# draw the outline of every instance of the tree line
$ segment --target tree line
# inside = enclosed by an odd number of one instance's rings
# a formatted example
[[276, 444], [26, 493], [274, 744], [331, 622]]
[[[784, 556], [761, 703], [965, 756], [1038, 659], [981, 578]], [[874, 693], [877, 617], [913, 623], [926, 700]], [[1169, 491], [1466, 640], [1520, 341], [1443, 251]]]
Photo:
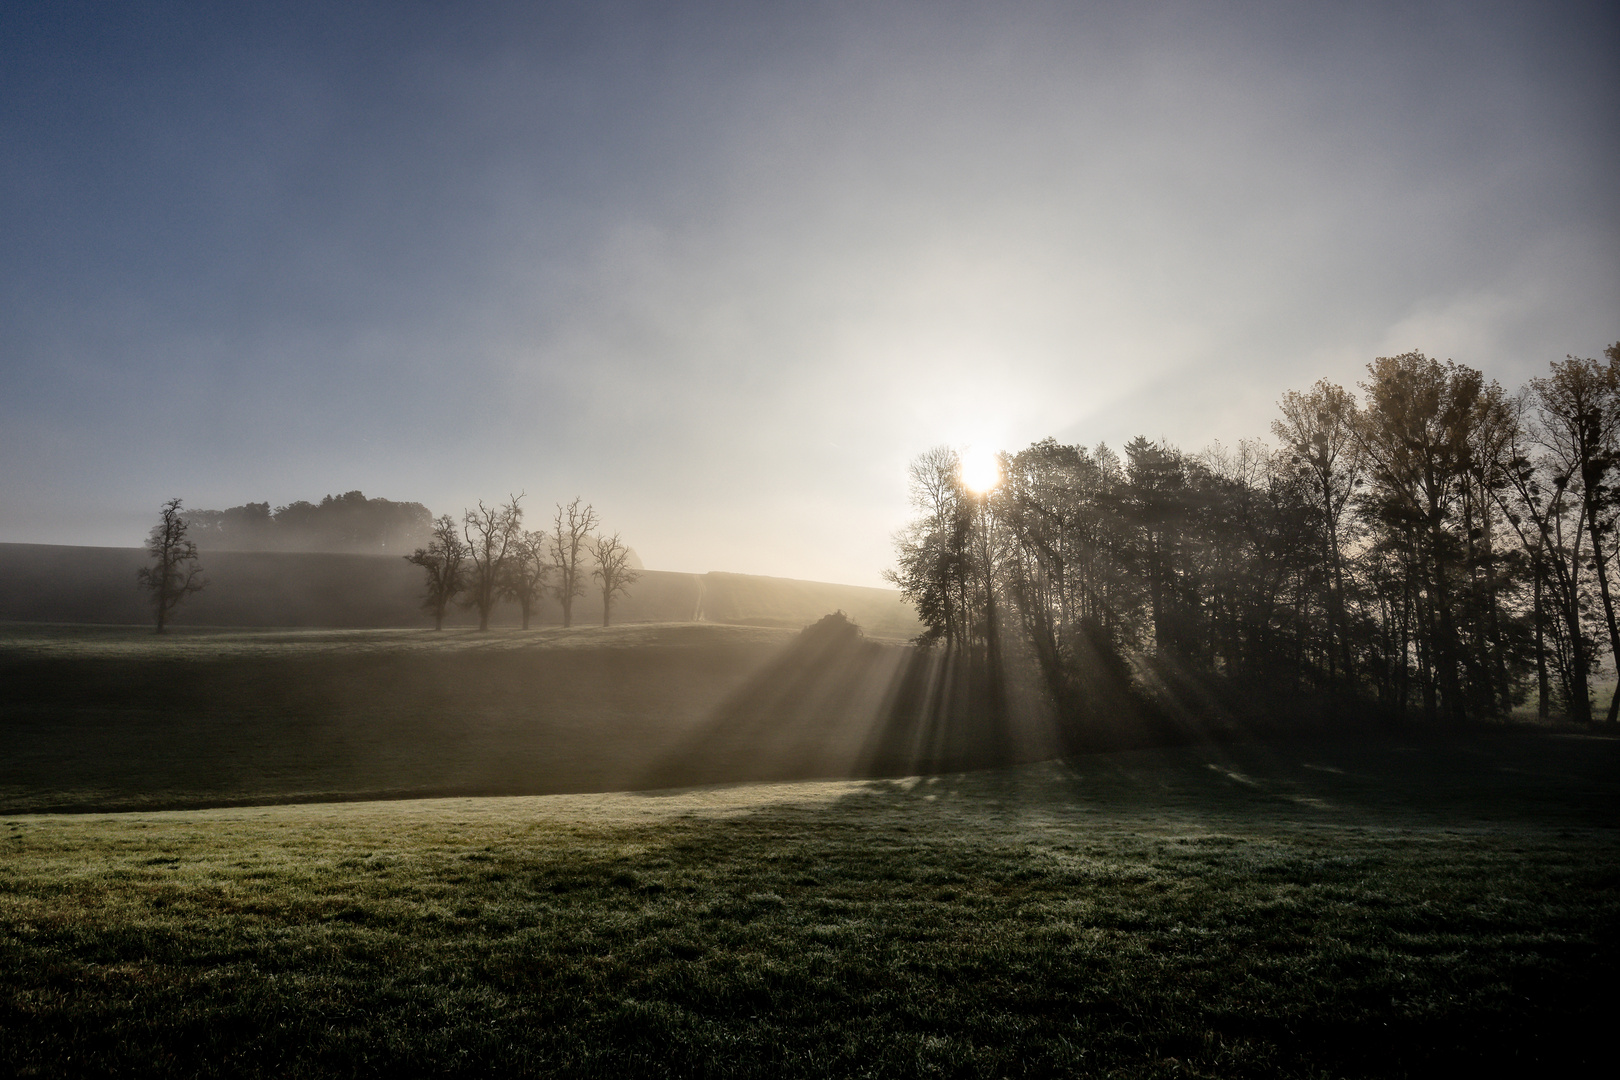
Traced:
[[[574, 600], [584, 595], [593, 580], [603, 599], [603, 626], [609, 626], [613, 599], [624, 595], [641, 576], [632, 552], [617, 532], [606, 536], [599, 531], [600, 519], [593, 507], [577, 497], [565, 507], [558, 503], [551, 530], [525, 531], [521, 493], [491, 508], [482, 501], [464, 513], [460, 524], [447, 515], [429, 519], [428, 542], [403, 558], [424, 570], [426, 581], [422, 607], [434, 618], [435, 629], [441, 629], [449, 607], [456, 601], [479, 612], [480, 630], [488, 630], [490, 615], [499, 602], [511, 600], [519, 605], [525, 631], [546, 595], [560, 602], [565, 627], [571, 627]], [[190, 533], [208, 530], [211, 518], [185, 511], [179, 497], [164, 503], [146, 545], [151, 564], [138, 570], [138, 582], [152, 605], [159, 634], [163, 632], [181, 602], [205, 587], [199, 549]], [[385, 516], [398, 507], [426, 509], [415, 503], [392, 503], [351, 492], [346, 504], [329, 496], [322, 504], [361, 512], [381, 505]], [[266, 504], [248, 504], [253, 519]]]
[[207, 550], [229, 550], [390, 553], [409, 550], [425, 542], [432, 527], [432, 514], [422, 503], [370, 498], [356, 490], [335, 496], [328, 494], [318, 503], [300, 500], [272, 509], [268, 502], [248, 503], [223, 510], [189, 510], [183, 515], [191, 535]]
[[[1503, 716], [1533, 698], [1537, 715], [1593, 723], [1594, 682], [1604, 660], [1620, 658], [1615, 569], [1620, 540], [1620, 355], [1619, 342], [1601, 360], [1567, 357], [1513, 394], [1466, 365], [1410, 353], [1374, 360], [1358, 395], [1325, 380], [1281, 397], [1271, 445], [1255, 439], [1191, 454], [1139, 437], [1118, 451], [1044, 441], [1000, 457], [1002, 480], [983, 494], [964, 485], [957, 453], [941, 446], [918, 457], [909, 469], [915, 518], [896, 539], [898, 561], [889, 578], [917, 607], [929, 640], [957, 649], [992, 684], [1004, 678], [1007, 656], [1026, 655], [1058, 708], [1071, 717], [1094, 715], [1127, 699], [1201, 703], [1240, 712], [1312, 701], [1440, 722]], [[1620, 693], [1602, 719], [1616, 723]]]
[[452, 602], [478, 610], [480, 629], [487, 631], [491, 614], [499, 601], [517, 602], [525, 631], [545, 596], [553, 596], [561, 608], [564, 627], [571, 627], [574, 600], [585, 595], [592, 580], [603, 599], [603, 626], [609, 626], [612, 602], [641, 577], [631, 562], [631, 553], [617, 532], [605, 535], [598, 531], [601, 522], [593, 507], [577, 497], [567, 505], [557, 504], [551, 529], [524, 530], [521, 493], [491, 507], [480, 500], [475, 508], [465, 510], [460, 524], [446, 514], [433, 520], [430, 541], [404, 558], [423, 569], [425, 577], [423, 605], [439, 630]]

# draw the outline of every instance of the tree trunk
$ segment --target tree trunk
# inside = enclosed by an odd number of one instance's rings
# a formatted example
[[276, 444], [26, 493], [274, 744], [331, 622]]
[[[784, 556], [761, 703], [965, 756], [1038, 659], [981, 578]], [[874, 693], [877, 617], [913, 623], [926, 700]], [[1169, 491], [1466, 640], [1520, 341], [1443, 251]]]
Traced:
[[1543, 584], [1545, 569], [1541, 560], [1537, 559], [1534, 565], [1534, 599], [1535, 641], [1538, 687], [1538, 699], [1537, 714], [1540, 721], [1547, 721], [1550, 712], [1549, 686], [1545, 647], [1545, 614], [1543, 602]]
[[[1611, 656], [1616, 664], [1620, 666], [1620, 627], [1617, 622], [1608, 581], [1595, 501], [1589, 497], [1585, 499], [1589, 533], [1592, 539], [1593, 557], [1611, 645]], [[1608, 724], [1615, 724], [1620, 717], [1620, 685], [1611, 697], [1606, 718]]]
[[1459, 722], [1465, 718], [1465, 709], [1458, 675], [1457, 636], [1451, 613], [1450, 591], [1446, 581], [1446, 567], [1442, 552], [1444, 543], [1438, 509], [1431, 501], [1430, 519], [1431, 560], [1435, 584], [1433, 611], [1434, 618], [1430, 620], [1436, 638], [1433, 654], [1442, 702], [1449, 719]]

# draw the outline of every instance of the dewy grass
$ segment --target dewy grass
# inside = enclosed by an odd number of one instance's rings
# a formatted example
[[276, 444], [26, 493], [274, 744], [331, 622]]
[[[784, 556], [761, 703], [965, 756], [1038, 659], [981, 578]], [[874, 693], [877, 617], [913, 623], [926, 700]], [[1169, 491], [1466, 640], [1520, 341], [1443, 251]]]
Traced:
[[1479, 742], [1454, 755], [1420, 747], [1312, 749], [1303, 760], [1269, 751], [1114, 755], [1077, 763], [924, 779], [728, 788], [674, 794], [570, 796], [0, 819], [0, 1070], [10, 1074], [904, 1076], [1425, 1075], [1596, 1063], [1620, 920], [1620, 857], [1613, 830], [1613, 743]]

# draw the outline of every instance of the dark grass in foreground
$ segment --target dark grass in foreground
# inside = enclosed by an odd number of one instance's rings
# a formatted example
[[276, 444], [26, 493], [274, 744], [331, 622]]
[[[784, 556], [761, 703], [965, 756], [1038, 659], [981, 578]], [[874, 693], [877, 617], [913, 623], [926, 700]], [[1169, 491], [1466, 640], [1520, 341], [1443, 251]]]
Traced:
[[656, 795], [598, 795], [0, 819], [0, 1073], [29, 1074], [934, 1076], [1052, 1075], [1436, 1075], [1596, 1064], [1608, 1020], [1620, 911], [1620, 851], [1614, 830], [1615, 741], [1506, 735], [1448, 743], [1140, 753], [921, 780], [782, 785]]

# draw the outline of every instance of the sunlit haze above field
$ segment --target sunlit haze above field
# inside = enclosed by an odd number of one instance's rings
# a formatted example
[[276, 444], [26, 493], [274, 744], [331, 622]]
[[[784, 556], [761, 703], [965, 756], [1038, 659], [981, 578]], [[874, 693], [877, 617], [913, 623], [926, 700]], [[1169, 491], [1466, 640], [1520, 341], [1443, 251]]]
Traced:
[[1266, 435], [1279, 395], [1326, 377], [1350, 386], [1373, 357], [1415, 349], [1470, 364], [1513, 387], [1567, 353], [1595, 356], [1620, 336], [1620, 39], [1612, 4], [747, 4], [5, 5], [0, 24], [0, 540], [137, 546], [166, 497], [207, 508], [360, 491], [449, 513], [522, 490], [536, 511], [581, 494], [653, 569], [751, 572], [875, 586], [892, 561], [890, 536], [906, 519], [906, 462], [933, 444], [1015, 449], [1044, 436], [1089, 444], [1164, 437], [1186, 449]]

